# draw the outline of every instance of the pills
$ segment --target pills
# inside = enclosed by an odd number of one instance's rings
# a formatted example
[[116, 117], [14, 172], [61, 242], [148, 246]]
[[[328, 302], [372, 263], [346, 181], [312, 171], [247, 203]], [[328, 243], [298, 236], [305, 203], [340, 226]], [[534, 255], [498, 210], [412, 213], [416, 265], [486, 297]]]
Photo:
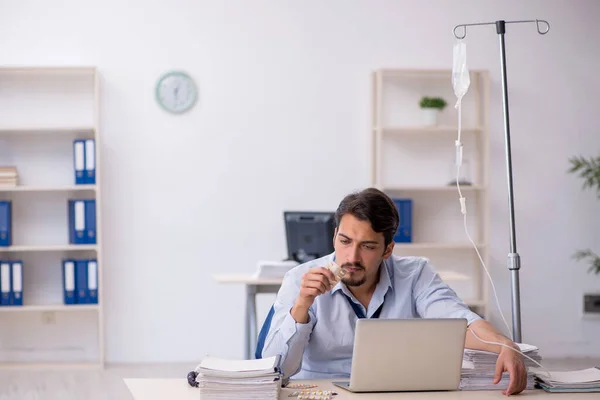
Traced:
[[346, 272], [345, 270], [335, 263], [336, 262], [330, 261], [326, 266], [333, 274], [335, 276], [335, 280], [331, 282], [331, 286], [335, 285], [345, 276]]
[[331, 400], [337, 393], [332, 391], [324, 390], [303, 390], [301, 391], [297, 391], [292, 393], [287, 396], [290, 397], [297, 397], [298, 400]]

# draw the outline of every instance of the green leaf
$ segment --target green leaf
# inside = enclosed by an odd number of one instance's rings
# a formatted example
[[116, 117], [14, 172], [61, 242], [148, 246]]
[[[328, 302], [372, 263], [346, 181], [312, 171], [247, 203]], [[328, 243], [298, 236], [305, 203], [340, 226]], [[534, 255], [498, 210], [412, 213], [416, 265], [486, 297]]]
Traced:
[[582, 189], [595, 189], [599, 198], [600, 198], [600, 156], [589, 158], [589, 159], [582, 156], [573, 156], [569, 158], [570, 168], [568, 168], [568, 173], [576, 173], [579, 178], [583, 180]]
[[576, 261], [588, 260], [589, 266], [588, 272], [591, 273], [600, 274], [600, 257], [589, 249], [584, 250], [579, 250], [572, 256]]

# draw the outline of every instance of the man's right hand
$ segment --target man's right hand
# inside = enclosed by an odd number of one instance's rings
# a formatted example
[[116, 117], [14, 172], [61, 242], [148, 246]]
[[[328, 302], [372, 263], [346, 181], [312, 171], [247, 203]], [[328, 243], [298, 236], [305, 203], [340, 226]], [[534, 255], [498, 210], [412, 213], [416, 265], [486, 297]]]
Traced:
[[330, 290], [332, 287], [331, 283], [335, 281], [335, 277], [331, 271], [325, 267], [317, 267], [309, 270], [303, 275], [299, 294], [291, 311], [291, 315], [297, 323], [307, 323], [309, 319], [308, 310], [313, 303], [316, 297]]

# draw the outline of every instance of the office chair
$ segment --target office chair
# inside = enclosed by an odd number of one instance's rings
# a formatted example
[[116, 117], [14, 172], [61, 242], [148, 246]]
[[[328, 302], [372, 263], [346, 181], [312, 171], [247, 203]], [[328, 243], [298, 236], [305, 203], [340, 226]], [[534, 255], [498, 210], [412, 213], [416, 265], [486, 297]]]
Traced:
[[273, 315], [274, 315], [274, 308], [272, 305], [267, 315], [259, 333], [257, 342], [257, 346], [255, 352], [255, 359], [262, 359], [262, 352], [266, 338], [268, 334], [270, 327]]

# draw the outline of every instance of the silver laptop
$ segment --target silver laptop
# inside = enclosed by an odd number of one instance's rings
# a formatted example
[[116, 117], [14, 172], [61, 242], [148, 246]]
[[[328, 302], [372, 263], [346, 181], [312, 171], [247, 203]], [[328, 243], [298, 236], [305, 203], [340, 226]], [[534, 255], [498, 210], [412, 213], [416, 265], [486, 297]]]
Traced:
[[439, 391], [459, 389], [463, 354], [467, 325], [466, 319], [358, 319], [356, 327], [350, 381], [342, 382], [337, 381], [332, 383], [351, 392]]

